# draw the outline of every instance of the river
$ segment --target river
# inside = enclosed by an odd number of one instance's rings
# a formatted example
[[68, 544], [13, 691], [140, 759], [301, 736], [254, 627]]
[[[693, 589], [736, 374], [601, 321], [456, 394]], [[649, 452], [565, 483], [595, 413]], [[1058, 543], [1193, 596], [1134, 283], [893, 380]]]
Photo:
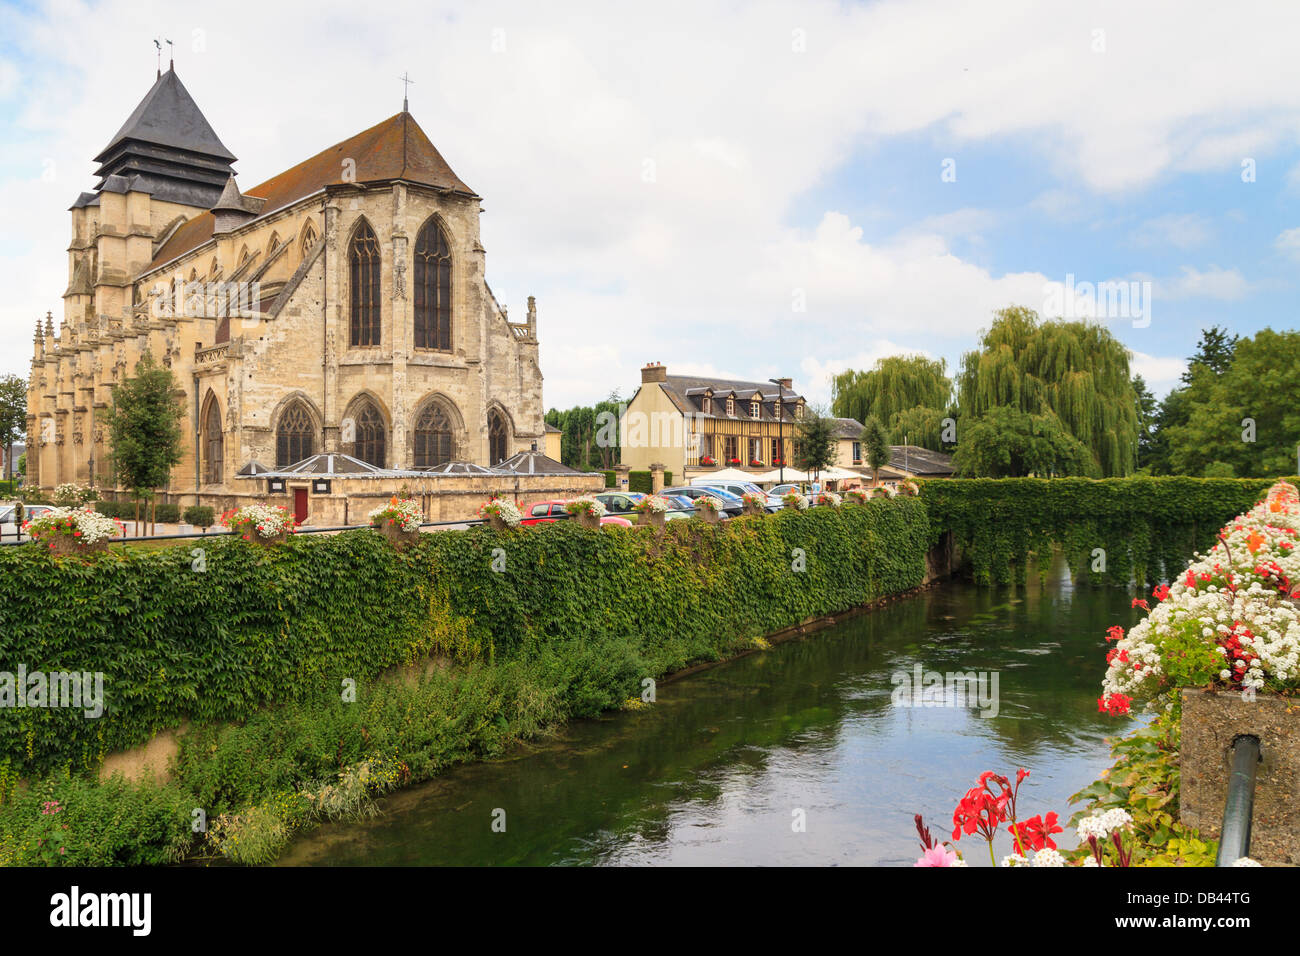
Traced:
[[[1104, 737], [1131, 729], [1127, 722], [1096, 713], [1108, 626], [1135, 620], [1127, 591], [1072, 587], [1058, 568], [1047, 585], [990, 589], [954, 582], [763, 651], [660, 684], [654, 706], [569, 723], [552, 739], [519, 747], [508, 758], [459, 767], [430, 782], [384, 797], [377, 818], [322, 826], [296, 839], [279, 861], [285, 865], [911, 865], [919, 854], [912, 814], [922, 812], [938, 837], [949, 838], [955, 803], [985, 769], [1012, 776], [1020, 765], [1032, 771], [1020, 794], [1021, 817], [1055, 810], [1064, 824], [1073, 811], [1066, 798], [1095, 779], [1110, 762]], [[924, 671], [998, 674], [998, 714], [984, 717], [976, 706], [894, 707], [894, 674], [913, 674], [917, 663]], [[988, 850], [977, 834], [957, 844], [971, 865], [990, 865]], [[1011, 850], [1005, 837], [996, 844], [998, 858]], [[1075, 845], [1069, 827], [1057, 843]]]

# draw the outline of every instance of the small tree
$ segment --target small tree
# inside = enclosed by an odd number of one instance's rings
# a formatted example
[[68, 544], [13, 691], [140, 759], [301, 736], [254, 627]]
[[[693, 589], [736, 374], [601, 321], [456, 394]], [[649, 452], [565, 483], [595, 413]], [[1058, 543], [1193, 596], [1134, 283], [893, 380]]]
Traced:
[[796, 421], [796, 467], [807, 472], [817, 481], [822, 470], [835, 464], [838, 453], [837, 444], [836, 423], [824, 414], [823, 409], [807, 406], [801, 418]]
[[867, 462], [872, 471], [873, 484], [879, 484], [879, 470], [890, 462], [891, 455], [891, 449], [888, 432], [883, 424], [876, 416], [872, 415], [867, 420], [860, 439], [865, 447]]
[[12, 459], [12, 444], [25, 433], [27, 410], [27, 382], [20, 377], [11, 374], [0, 377], [0, 443], [5, 447], [5, 479], [12, 479], [15, 469]]
[[177, 394], [177, 383], [170, 369], [157, 364], [151, 355], [146, 354], [136, 366], [135, 375], [114, 388], [114, 403], [108, 414], [110, 442], [118, 480], [131, 490], [136, 503], [136, 519], [138, 523], [141, 498], [153, 499], [155, 490], [169, 482], [172, 468], [180, 461], [184, 407]]

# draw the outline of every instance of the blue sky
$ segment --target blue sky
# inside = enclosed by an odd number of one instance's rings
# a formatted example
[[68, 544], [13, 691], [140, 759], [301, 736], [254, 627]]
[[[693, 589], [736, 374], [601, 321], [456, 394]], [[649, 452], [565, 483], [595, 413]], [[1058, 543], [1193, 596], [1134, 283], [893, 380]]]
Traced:
[[[1151, 281], [1150, 326], [1108, 321], [1158, 395], [1175, 384], [1203, 326], [1218, 323], [1246, 336], [1266, 325], [1294, 329], [1295, 270], [1300, 251], [1300, 85], [1294, 83], [1293, 37], [1300, 33], [1300, 8], [1272, 3], [1092, 3], [1083, 8], [1026, 1], [659, 3], [652, 9], [576, 3], [382, 3], [385, 16], [320, 2], [202, 4], [63, 0], [3, 5], [0, 63], [0, 372], [27, 372], [33, 319], [60, 306], [66, 279], [67, 206], [94, 183], [92, 159], [153, 83], [155, 35], [173, 39], [178, 73], [230, 150], [244, 189], [398, 111], [404, 70], [411, 71], [411, 111], [459, 175], [483, 196], [489, 284], [515, 317], [537, 295], [546, 405], [564, 407], [635, 389], [641, 364], [657, 360], [673, 371], [757, 379], [789, 374], [812, 400], [828, 400], [831, 375], [902, 351], [959, 361], [997, 308], [1014, 302], [1042, 311], [1053, 282]], [[1255, 182], [1242, 182], [1242, 161], [1254, 161]], [[944, 160], [955, 161], [955, 182], [941, 180]]]

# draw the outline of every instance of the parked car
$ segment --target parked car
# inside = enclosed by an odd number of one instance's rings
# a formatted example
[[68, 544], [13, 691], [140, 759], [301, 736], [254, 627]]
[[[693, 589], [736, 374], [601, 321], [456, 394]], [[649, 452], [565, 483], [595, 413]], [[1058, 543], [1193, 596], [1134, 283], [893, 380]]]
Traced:
[[[16, 538], [20, 527], [15, 521], [16, 505], [15, 504], [0, 505], [0, 538]], [[51, 506], [36, 504], [24, 505], [23, 523], [29, 521], [39, 515], [51, 510]]]
[[746, 493], [762, 495], [766, 498], [766, 509], [770, 512], [776, 512], [784, 506], [780, 496], [766, 492], [759, 486], [751, 482], [742, 481], [710, 480], [697, 480], [691, 487], [720, 488], [738, 497], [742, 497]]
[[785, 494], [793, 492], [807, 495], [809, 493], [804, 486], [796, 483], [788, 483], [774, 487], [769, 494], [775, 497], [779, 502]]
[[[522, 525], [531, 525], [541, 523], [553, 523], [557, 520], [572, 520], [565, 508], [566, 500], [553, 499], [535, 503], [525, 508], [521, 521]], [[600, 519], [601, 525], [610, 524], [629, 527], [633, 523], [626, 518], [608, 514]]]
[[733, 517], [743, 513], [743, 502], [739, 497], [724, 489], [711, 486], [676, 486], [665, 490], [666, 494], [688, 498], [693, 502], [700, 497], [710, 495], [722, 501], [724, 506], [720, 509], [723, 517]]
[[[637, 492], [607, 491], [593, 496], [604, 505], [608, 513], [613, 516], [624, 515], [634, 524], [634, 505], [647, 496]], [[679, 520], [689, 518], [694, 506], [687, 502], [682, 502], [675, 498], [668, 498], [677, 508], [666, 513], [665, 520]]]

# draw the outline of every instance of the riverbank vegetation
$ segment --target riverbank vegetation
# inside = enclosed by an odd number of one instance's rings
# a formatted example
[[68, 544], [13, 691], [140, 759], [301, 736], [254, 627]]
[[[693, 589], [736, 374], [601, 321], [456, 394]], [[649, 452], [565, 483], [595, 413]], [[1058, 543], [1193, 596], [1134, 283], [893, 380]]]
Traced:
[[[1039, 478], [943, 480], [925, 481], [922, 494], [928, 510], [934, 535], [951, 532], [977, 583], [988, 585], [1024, 581], [1033, 556], [1047, 556], [1055, 546], [1062, 549], [1076, 581], [1099, 585], [1128, 586], [1131, 580], [1143, 587], [1180, 576], [1196, 553], [1212, 547], [1217, 531], [1230, 519], [1250, 509], [1272, 483], [1273, 479], [1207, 479], [1172, 477], [1134, 477], [1122, 479]], [[1045, 573], [1051, 562], [1039, 560], [1040, 573]]]
[[[107, 712], [95, 720], [67, 707], [0, 709], [0, 863], [36, 864], [57, 834], [65, 864], [166, 863], [197, 851], [249, 863], [271, 860], [295, 830], [319, 820], [363, 812], [371, 795], [429, 777], [456, 763], [491, 756], [566, 719], [593, 715], [644, 695], [646, 679], [749, 649], [765, 635], [921, 585], [931, 532], [921, 500], [902, 498], [734, 520], [713, 527], [699, 521], [675, 522], [660, 533], [648, 528], [587, 530], [569, 523], [499, 532], [483, 528], [429, 535], [401, 552], [370, 530], [292, 539], [270, 548], [229, 538], [204, 542], [204, 548], [122, 552], [59, 560], [29, 545], [0, 552], [0, 578], [8, 583], [0, 611], [3, 660], [25, 662], [28, 671], [102, 671]], [[96, 782], [102, 758], [185, 724], [167, 783]]]

